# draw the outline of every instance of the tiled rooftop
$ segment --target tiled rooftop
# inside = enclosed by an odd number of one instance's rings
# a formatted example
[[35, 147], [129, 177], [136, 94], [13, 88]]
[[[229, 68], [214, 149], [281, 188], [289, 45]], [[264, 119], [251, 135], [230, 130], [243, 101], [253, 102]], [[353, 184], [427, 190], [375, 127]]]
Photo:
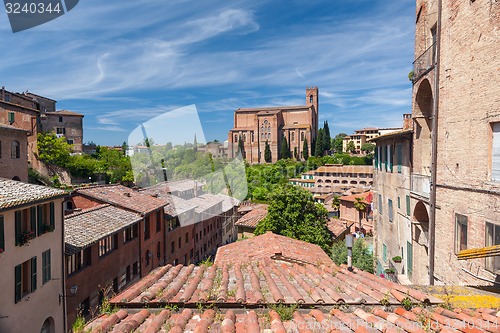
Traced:
[[64, 116], [62, 115], [69, 116], [79, 116], [83, 117], [84, 116], [83, 114], [72, 111], [66, 110], [57, 110], [59, 111], [51, 112], [46, 112], [47, 114], [54, 115], [59, 115]]
[[326, 166], [322, 166], [315, 170], [316, 174], [318, 172], [340, 173], [361, 173], [366, 174], [373, 173], [373, 166], [369, 165], [347, 165], [343, 166], [339, 165], [324, 165]]
[[219, 205], [217, 214], [218, 212], [219, 214], [222, 210], [222, 203], [223, 199], [220, 197], [215, 195], [209, 194], [203, 194], [203, 195], [189, 199], [188, 202], [191, 205], [196, 207], [195, 210], [198, 213], [203, 213], [207, 211], [209, 209], [215, 206]]
[[373, 200], [373, 193], [370, 191], [367, 192], [356, 194], [345, 196], [340, 197], [339, 199], [342, 201], [355, 202], [356, 200], [356, 198], [360, 198], [364, 199], [361, 201], [369, 205]]
[[336, 309], [299, 309], [294, 311], [289, 318], [282, 318], [277, 311], [260, 309], [250, 310], [185, 309], [177, 311], [173, 311], [166, 309], [122, 309], [115, 313], [102, 315], [85, 327], [85, 332], [145, 332], [149, 333], [162, 332], [181, 333], [185, 332], [206, 333], [230, 332], [235, 333], [296, 333], [308, 333], [339, 332], [343, 333], [358, 332], [362, 333], [373, 332], [408, 332], [415, 333], [438, 332], [442, 333], [459, 332], [490, 333], [499, 332], [500, 315], [497, 311], [489, 309], [468, 310], [464, 309], [446, 310], [439, 307], [427, 309], [416, 307], [408, 311], [401, 307], [386, 309], [381, 306], [371, 308], [359, 308], [349, 312]]
[[20, 132], [24, 132], [29, 133], [29, 131], [23, 129], [17, 128], [17, 127], [6, 124], [0, 124], [0, 129], [7, 130], [15, 131]]
[[142, 214], [146, 214], [158, 209], [163, 208], [167, 203], [167, 201], [152, 197], [151, 196], [131, 189], [121, 185], [109, 185], [107, 186], [99, 186], [88, 188], [77, 189], [75, 192], [98, 200], [113, 205], [122, 207]]
[[65, 191], [48, 187], [26, 183], [3, 178], [0, 178], [0, 210], [11, 208], [18, 206], [42, 201], [64, 196], [66, 193]]
[[64, 235], [66, 246], [66, 254], [71, 254], [79, 251], [91, 245], [99, 240], [139, 221], [142, 219], [138, 214], [131, 212], [112, 206], [106, 204], [97, 207], [67, 215], [64, 222], [65, 226]]
[[223, 212], [227, 212], [233, 208], [233, 207], [237, 207], [240, 203], [240, 200], [237, 199], [233, 197], [223, 194], [217, 194], [218, 197], [223, 200], [222, 203], [222, 210]]
[[235, 111], [238, 112], [258, 111], [264, 111], [264, 112], [268, 111], [272, 112], [273, 111], [292, 110], [303, 109], [309, 109], [310, 107], [305, 105], [303, 106], [285, 106], [265, 107], [245, 108], [239, 108]]
[[169, 193], [166, 187], [161, 187], [154, 186], [139, 191], [142, 194], [149, 195], [149, 196], [163, 200], [167, 203], [164, 208], [165, 213], [171, 216], [177, 216], [195, 208], [189, 201], [176, 196]]
[[251, 227], [255, 228], [260, 221], [266, 217], [268, 211], [267, 208], [269, 206], [262, 204], [258, 205], [255, 205], [252, 210], [247, 213], [237, 220], [235, 224], [237, 226], [242, 226]]
[[178, 191], [180, 192], [188, 190], [194, 190], [196, 186], [197, 187], [201, 187], [203, 184], [202, 182], [190, 179], [185, 179], [181, 180], [177, 180], [159, 183], [159, 184], [149, 187], [149, 189], [156, 189], [160, 190], [164, 192], [169, 192]]
[[298, 261], [294, 262], [285, 257], [278, 256], [274, 258], [241, 265], [237, 263], [226, 264], [178, 266], [169, 265], [157, 268], [146, 277], [111, 299], [111, 303], [119, 306], [136, 307], [164, 307], [168, 305], [196, 306], [198, 304], [211, 304], [228, 307], [258, 306], [268, 304], [299, 304], [304, 307], [310, 306], [359, 305], [399, 305], [406, 297], [414, 304], [432, 304], [441, 303], [440, 300], [424, 293], [392, 282], [372, 274], [355, 269], [351, 273], [344, 267], [339, 267], [333, 264], [319, 266]]

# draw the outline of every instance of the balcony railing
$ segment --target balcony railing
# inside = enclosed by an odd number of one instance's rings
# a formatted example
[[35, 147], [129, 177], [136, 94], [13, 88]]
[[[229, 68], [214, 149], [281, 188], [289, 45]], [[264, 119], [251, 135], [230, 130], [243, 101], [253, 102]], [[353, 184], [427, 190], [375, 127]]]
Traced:
[[413, 83], [417, 82], [421, 77], [430, 71], [434, 68], [435, 58], [435, 49], [436, 43], [433, 43], [430, 47], [419, 56], [413, 63], [413, 74], [410, 78]]
[[430, 176], [423, 175], [417, 174], [412, 174], [411, 177], [411, 191], [417, 194], [426, 198], [429, 198], [430, 194]]

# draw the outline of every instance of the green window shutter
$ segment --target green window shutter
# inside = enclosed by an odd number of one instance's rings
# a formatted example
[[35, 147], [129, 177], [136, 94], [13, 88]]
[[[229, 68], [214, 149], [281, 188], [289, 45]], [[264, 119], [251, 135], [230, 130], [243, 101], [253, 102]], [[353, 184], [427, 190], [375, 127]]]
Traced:
[[22, 271], [22, 265], [17, 265], [15, 268], [15, 303], [16, 303], [21, 300], [22, 296], [22, 283], [21, 279]]
[[32, 292], [36, 290], [37, 288], [37, 258], [35, 257], [34, 256], [31, 260], [31, 290]]
[[384, 169], [387, 170], [387, 147], [385, 146], [382, 147], [382, 152], [384, 163]]
[[[38, 223], [41, 227], [42, 228], [45, 223], [43, 213], [43, 207], [42, 205], [38, 205], [37, 208], [37, 215]], [[43, 231], [42, 232], [43, 234]]]
[[4, 227], [4, 217], [0, 215], [0, 249], [5, 250], [5, 244]]
[[50, 249], [48, 250], [43, 252], [42, 255], [42, 284], [44, 284], [49, 281], [50, 281], [51, 277], [51, 253]]
[[397, 160], [398, 170], [397, 168], [398, 173], [401, 173], [402, 171], [402, 144], [398, 144], [397, 147]]
[[398, 209], [402, 208], [401, 207], [401, 201], [399, 195], [398, 197]]
[[406, 215], [409, 216], [410, 216], [411, 211], [410, 202], [410, 196], [408, 195], [406, 195]]
[[30, 207], [30, 228], [33, 232], [34, 230], [35, 235], [40, 235], [42, 232], [40, 230], [41, 225], [39, 223], [37, 229], [37, 214], [36, 207], [32, 206], [34, 207]]
[[22, 230], [21, 211], [16, 211], [15, 214], [15, 244], [16, 246], [20, 244], [20, 242]]
[[50, 202], [50, 226], [53, 228], [51, 229], [55, 229], [55, 206], [54, 202]]
[[383, 245], [383, 261], [386, 262], [387, 260], [387, 247], [384, 243]]
[[379, 157], [378, 154], [379, 156], [378, 151], [378, 146], [375, 150], [374, 159], [374, 164], [376, 169], [378, 166], [378, 161]]
[[388, 148], [388, 155], [389, 165], [389, 169], [388, 171], [392, 172], [393, 168], [393, 151], [392, 146], [389, 145]]

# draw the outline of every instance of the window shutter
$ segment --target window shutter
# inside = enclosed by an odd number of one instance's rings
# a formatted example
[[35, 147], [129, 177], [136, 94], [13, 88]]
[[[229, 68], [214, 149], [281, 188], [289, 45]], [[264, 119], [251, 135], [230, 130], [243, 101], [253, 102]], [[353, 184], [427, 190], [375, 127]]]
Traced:
[[374, 159], [375, 168], [379, 167], [378, 166], [378, 157], [379, 159], [378, 148], [379, 148], [378, 146], [375, 150]]
[[40, 235], [42, 233], [40, 230], [41, 226], [39, 223], [37, 229], [37, 214], [36, 207], [34, 206], [32, 207], [30, 207], [30, 228], [36, 235]]
[[408, 195], [406, 195], [406, 215], [409, 216], [410, 216], [411, 212], [410, 201], [410, 196]]
[[5, 244], [4, 227], [4, 217], [2, 216], [0, 216], [0, 248], [3, 250], [5, 250]]
[[387, 160], [388, 162], [386, 166], [388, 167], [387, 171], [392, 172], [393, 166], [392, 145], [388, 145], [387, 148]]
[[398, 173], [401, 173], [402, 171], [402, 144], [398, 144], [397, 147], [397, 157]]
[[41, 233], [43, 233], [43, 229], [42, 229], [44, 224], [45, 224], [43, 213], [43, 207], [42, 205], [38, 205], [37, 208], [37, 216], [39, 227], [39, 228], [41, 231]]
[[50, 202], [50, 225], [54, 230], [55, 228], [55, 206], [54, 202]]
[[500, 181], [500, 122], [498, 123], [494, 123], [492, 126], [493, 133], [492, 148], [492, 172], [491, 170], [492, 176], [492, 180], [496, 181]]
[[15, 214], [15, 244], [16, 246], [20, 244], [20, 241], [22, 230], [21, 211], [16, 211]]
[[22, 271], [22, 265], [17, 265], [15, 268], [15, 303], [17, 303], [22, 297], [22, 283], [21, 279]]
[[32, 292], [36, 290], [37, 288], [37, 258], [35, 257], [34, 256], [31, 260], [31, 290]]

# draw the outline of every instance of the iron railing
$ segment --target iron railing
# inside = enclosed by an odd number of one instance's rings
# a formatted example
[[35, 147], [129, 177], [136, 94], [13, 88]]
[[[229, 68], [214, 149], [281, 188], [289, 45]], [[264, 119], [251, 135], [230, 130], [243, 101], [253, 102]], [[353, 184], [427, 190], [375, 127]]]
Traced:
[[435, 53], [436, 49], [436, 43], [433, 43], [430, 47], [421, 54], [413, 63], [413, 75], [410, 76], [410, 80], [414, 83], [418, 81], [422, 76], [429, 72], [434, 68], [436, 55]]

